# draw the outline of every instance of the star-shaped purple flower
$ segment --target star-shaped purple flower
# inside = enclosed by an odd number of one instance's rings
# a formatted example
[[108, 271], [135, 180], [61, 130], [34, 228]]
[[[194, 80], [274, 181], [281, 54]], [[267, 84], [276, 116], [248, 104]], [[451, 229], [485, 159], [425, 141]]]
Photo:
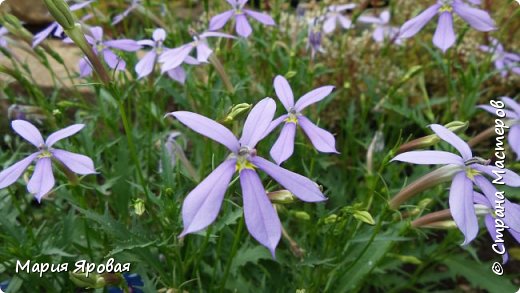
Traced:
[[162, 63], [162, 71], [165, 72], [170, 70], [176, 68], [184, 62], [185, 62], [189, 59], [189, 55], [195, 48], [197, 53], [197, 57], [196, 61], [199, 63], [207, 63], [209, 58], [213, 52], [213, 51], [209, 46], [207, 42], [207, 38], [211, 37], [232, 38], [236, 37], [227, 34], [216, 32], [205, 32], [199, 35], [192, 33], [194, 40], [191, 42], [182, 46], [164, 51], [159, 58], [159, 62]]
[[493, 58], [494, 64], [496, 69], [501, 73], [502, 77], [506, 77], [509, 70], [510, 71], [520, 76], [520, 55], [516, 53], [510, 52], [505, 51], [503, 46], [496, 38], [491, 38], [491, 46], [482, 45], [478, 48], [483, 51], [488, 53], [493, 54]]
[[60, 140], [73, 135], [80, 131], [85, 126], [82, 124], [76, 124], [53, 133], [44, 141], [41, 134], [35, 126], [28, 122], [23, 120], [14, 120], [11, 124], [13, 129], [22, 137], [38, 148], [38, 151], [32, 154], [8, 168], [0, 172], [0, 189], [4, 188], [14, 183], [23, 173], [32, 162], [36, 161], [34, 172], [27, 186], [28, 191], [33, 194], [38, 201], [51, 190], [55, 183], [52, 168], [52, 158], [56, 159], [65, 165], [72, 172], [82, 175], [92, 174], [96, 173], [92, 160], [86, 156], [59, 149], [53, 148], [53, 145]]
[[118, 24], [119, 23], [125, 18], [133, 11], [140, 7], [141, 5], [141, 0], [132, 0], [131, 4], [121, 13], [115, 16], [111, 24], [114, 25]]
[[[506, 116], [505, 118], [509, 119], [513, 122], [509, 129], [508, 140], [509, 144], [512, 149], [517, 155], [517, 161], [520, 161], [520, 105], [514, 100], [508, 97], [502, 97], [500, 98], [505, 105], [505, 109], [503, 109]], [[497, 114], [497, 109], [491, 106], [487, 105], [481, 105], [477, 107], [495, 115]]]
[[[51, 23], [48, 27], [43, 30], [35, 35], [33, 39], [32, 46], [33, 48], [37, 46], [43, 41], [50, 35], [53, 34], [55, 37], [60, 38], [62, 37], [64, 32], [63, 28], [59, 23], [55, 21], [55, 22]], [[91, 1], [87, 1], [74, 4], [70, 6], [70, 10], [73, 11], [79, 10], [89, 5], [96, 0], [89, 0]]]
[[361, 16], [357, 19], [361, 22], [367, 23], [374, 24], [375, 28], [373, 34], [373, 38], [377, 43], [381, 43], [387, 40], [395, 40], [395, 44], [401, 45], [403, 40], [396, 38], [399, 34], [399, 28], [389, 25], [391, 15], [389, 11], [385, 10], [378, 17], [370, 16]]
[[180, 236], [202, 230], [215, 220], [219, 211], [226, 191], [234, 173], [238, 171], [242, 190], [244, 214], [246, 225], [250, 233], [256, 240], [269, 249], [274, 257], [276, 247], [281, 237], [281, 224], [277, 214], [267, 196], [256, 169], [262, 170], [297, 197], [306, 202], [318, 202], [326, 199], [316, 184], [308, 178], [280, 167], [257, 155], [255, 147], [259, 141], [265, 137], [266, 131], [272, 121], [276, 108], [274, 100], [270, 98], [265, 98], [252, 109], [246, 120], [241, 138], [237, 139], [232, 132], [220, 124], [210, 119], [195, 113], [182, 111], [173, 112], [169, 114], [191, 129], [226, 146], [232, 153], [186, 197], [182, 209], [184, 229]]
[[336, 5], [332, 5], [328, 7], [323, 26], [323, 30], [327, 35], [335, 30], [338, 23], [345, 29], [351, 28], [352, 24], [351, 20], [346, 16], [340, 13], [341, 12], [354, 9], [357, 5], [352, 3], [353, 4]]
[[[103, 29], [100, 27], [94, 27], [90, 29], [91, 35], [85, 35], [85, 37], [88, 42], [92, 46], [95, 53], [102, 56], [109, 68], [120, 71], [124, 71], [126, 67], [126, 62], [115, 54], [111, 49], [116, 49], [129, 52], [134, 52], [140, 49], [142, 47], [134, 40], [129, 39], [111, 40], [103, 41]], [[83, 77], [88, 76], [92, 74], [92, 67], [86, 57], [80, 59], [79, 65], [80, 71], [80, 76]], [[69, 37], [64, 42], [72, 42]]]
[[321, 29], [318, 25], [318, 18], [314, 18], [308, 21], [308, 41], [306, 46], [307, 50], [311, 49], [311, 59], [314, 59], [317, 53], [324, 53], [325, 51], [323, 47], [322, 46], [322, 38], [323, 38]]
[[247, 38], [252, 32], [252, 28], [247, 18], [250, 17], [256, 20], [265, 25], [270, 26], [274, 26], [275, 22], [272, 17], [265, 13], [256, 12], [245, 8], [244, 7], [248, 0], [226, 0], [232, 7], [232, 9], [222, 13], [215, 16], [210, 20], [209, 29], [211, 31], [221, 30], [231, 17], [235, 17], [236, 26], [235, 28], [238, 35]]
[[439, 22], [433, 38], [433, 43], [444, 52], [455, 43], [456, 39], [453, 27], [453, 13], [458, 15], [473, 28], [479, 31], [486, 32], [496, 29], [494, 21], [486, 11], [473, 7], [459, 0], [438, 0], [437, 3], [431, 6], [417, 16], [409, 20], [401, 27], [399, 37], [403, 39], [410, 38], [419, 32], [435, 15], [439, 14]]
[[[440, 139], [448, 143], [456, 149], [463, 156], [459, 156], [449, 152], [443, 151], [412, 151], [400, 154], [391, 160], [419, 164], [444, 164], [452, 166], [456, 170], [461, 170], [454, 175], [450, 190], [449, 199], [449, 204], [451, 213], [458, 227], [465, 236], [465, 240], [462, 245], [468, 244], [477, 236], [478, 230], [478, 222], [473, 203], [473, 191], [474, 185], [480, 188], [487, 197], [492, 197], [496, 195], [491, 193], [489, 185], [493, 185], [482, 174], [486, 174], [493, 178], [497, 176], [493, 173], [498, 171], [492, 166], [488, 165], [486, 161], [478, 157], [474, 157], [468, 144], [451, 131], [443, 126], [434, 123], [431, 128], [438, 135]], [[520, 176], [508, 169], [502, 169], [505, 173], [501, 175], [505, 184], [509, 186], [516, 187], [520, 187]]]
[[325, 153], [338, 153], [335, 147], [335, 139], [333, 135], [327, 131], [318, 127], [301, 113], [306, 107], [322, 100], [333, 91], [334, 86], [325, 86], [315, 89], [301, 97], [295, 104], [292, 90], [287, 80], [283, 76], [277, 75], [274, 81], [275, 92], [287, 111], [288, 113], [281, 116], [271, 123], [268, 133], [279, 125], [280, 123], [285, 122], [280, 135], [271, 149], [270, 154], [276, 163], [280, 164], [287, 160], [292, 154], [294, 150], [294, 142], [297, 125], [300, 125], [307, 136], [315, 148], [319, 151]]

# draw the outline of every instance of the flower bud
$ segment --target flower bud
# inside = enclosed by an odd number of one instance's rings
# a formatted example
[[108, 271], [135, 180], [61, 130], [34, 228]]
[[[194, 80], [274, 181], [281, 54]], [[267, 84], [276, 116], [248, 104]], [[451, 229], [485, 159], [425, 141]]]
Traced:
[[44, 0], [44, 3], [47, 7], [49, 11], [58, 23], [62, 26], [64, 30], [69, 30], [74, 28], [76, 22], [74, 17], [69, 7], [64, 0]]
[[338, 222], [338, 216], [335, 214], [333, 214], [328, 216], [324, 219], [324, 223], [327, 224], [332, 224], [336, 222], [337, 220]]
[[246, 103], [242, 103], [232, 107], [229, 113], [224, 120], [225, 123], [231, 122], [232, 121], [239, 115], [243, 113], [248, 111], [251, 107], [251, 105]]
[[287, 204], [291, 203], [295, 201], [295, 197], [292, 193], [287, 190], [278, 190], [280, 191], [268, 192], [267, 194], [271, 202], [277, 204]]
[[[416, 139], [404, 144], [398, 149], [397, 153], [401, 153], [416, 149], [425, 148], [437, 144], [441, 140], [436, 134], [432, 134], [421, 138]], [[468, 128], [469, 122], [454, 121], [444, 125], [447, 128], [453, 132], [457, 133], [465, 131]]]
[[136, 199], [134, 203], [134, 211], [136, 215], [140, 216], [144, 214], [145, 210], [145, 202], [141, 199]]
[[301, 211], [295, 211], [291, 213], [295, 218], [306, 221], [310, 220], [310, 216], [307, 212]]
[[355, 218], [360, 221], [370, 225], [375, 225], [375, 222], [372, 216], [371, 215], [368, 211], [354, 211], [353, 214], [354, 218]]
[[81, 288], [90, 288], [97, 289], [104, 288], [106, 284], [105, 279], [101, 276], [99, 274], [93, 273], [89, 274], [88, 278], [84, 273], [80, 272], [81, 273], [75, 273], [69, 272], [69, 277], [72, 282], [77, 286]]

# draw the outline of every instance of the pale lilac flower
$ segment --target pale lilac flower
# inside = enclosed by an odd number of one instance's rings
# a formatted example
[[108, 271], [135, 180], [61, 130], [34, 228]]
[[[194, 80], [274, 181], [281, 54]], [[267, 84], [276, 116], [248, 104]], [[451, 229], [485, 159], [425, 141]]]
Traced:
[[30, 193], [34, 194], [35, 198], [40, 202], [43, 196], [50, 192], [55, 183], [52, 168], [52, 159], [56, 159], [59, 161], [72, 172], [82, 175], [92, 174], [96, 173], [92, 160], [86, 156], [58, 149], [52, 147], [58, 141], [73, 135], [80, 131], [85, 126], [82, 124], [77, 124], [67, 127], [52, 134], [44, 141], [41, 134], [35, 126], [28, 122], [23, 120], [14, 120], [11, 124], [13, 129], [22, 137], [38, 148], [38, 151], [32, 154], [8, 168], [0, 172], [0, 189], [4, 188], [14, 183], [24, 172], [33, 161], [36, 161], [34, 172], [28, 183], [27, 188]]
[[194, 189], [188, 195], [183, 204], [182, 210], [184, 229], [180, 236], [199, 231], [211, 224], [216, 218], [223, 200], [224, 195], [232, 178], [233, 174], [238, 171], [242, 190], [244, 215], [247, 228], [254, 238], [269, 249], [274, 257], [275, 249], [281, 237], [281, 224], [277, 214], [267, 196], [256, 169], [261, 169], [281, 185], [303, 201], [312, 202], [318, 202], [326, 199], [316, 184], [309, 179], [303, 176], [282, 168], [257, 155], [255, 147], [258, 142], [263, 139], [276, 110], [276, 105], [273, 99], [265, 98], [252, 109], [246, 120], [241, 138], [237, 139], [233, 133], [220, 124], [210, 119], [195, 113], [180, 111], [169, 113], [183, 124], [195, 131], [224, 145], [232, 152], [227, 159], [223, 162]]
[[[504, 110], [506, 117], [504, 117], [511, 120], [512, 124], [509, 129], [508, 140], [510, 146], [517, 156], [517, 161], [520, 161], [520, 105], [514, 100], [508, 97], [501, 97], [502, 103], [503, 101], [506, 107]], [[480, 105], [478, 107], [488, 112], [496, 115], [496, 108], [488, 105]]]
[[112, 25], [115, 25], [122, 21], [125, 18], [133, 11], [140, 7], [141, 5], [141, 0], [132, 0], [131, 4], [129, 6], [126, 10], [119, 14], [115, 16], [112, 22]]
[[276, 163], [280, 164], [288, 159], [292, 154], [294, 150], [294, 143], [297, 125], [301, 127], [315, 148], [319, 151], [325, 153], [338, 153], [335, 147], [335, 139], [333, 135], [327, 131], [318, 127], [301, 113], [304, 109], [310, 105], [321, 101], [333, 91], [334, 86], [324, 86], [313, 90], [302, 96], [295, 104], [292, 90], [287, 80], [283, 76], [277, 75], [274, 81], [274, 86], [277, 96], [284, 106], [288, 113], [283, 115], [272, 122], [268, 130], [268, 133], [275, 128], [281, 123], [285, 122], [280, 135], [271, 149], [270, 154]]
[[232, 9], [222, 13], [215, 16], [210, 20], [209, 29], [210, 31], [214, 31], [219, 30], [226, 24], [231, 17], [234, 17], [236, 25], [235, 29], [238, 35], [247, 38], [252, 32], [252, 28], [247, 18], [250, 17], [265, 25], [270, 26], [274, 26], [275, 22], [272, 17], [265, 13], [256, 12], [245, 8], [244, 7], [248, 0], [226, 0], [232, 7]]
[[[508, 262], [509, 256], [503, 243], [496, 241], [498, 238], [496, 227], [495, 228], [496, 208], [495, 199], [491, 200], [478, 192], [474, 192], [474, 201], [476, 204], [484, 206], [484, 210], [486, 211], [485, 220], [485, 224], [488, 232], [497, 245], [499, 250], [505, 252], [502, 256], [504, 264]], [[505, 199], [503, 204], [504, 208], [503, 212], [504, 216], [502, 220], [507, 227], [508, 225], [508, 231], [519, 244], [520, 242], [520, 205], [512, 203], [509, 200]], [[490, 184], [496, 193], [497, 191], [492, 184]]]
[[516, 74], [520, 75], [520, 54], [505, 51], [503, 45], [499, 43], [497, 39], [491, 37], [491, 46], [482, 45], [479, 47], [482, 51], [493, 54], [493, 59], [496, 69], [501, 73], [502, 77], [506, 77], [509, 70]]
[[165, 72], [170, 70], [176, 68], [184, 62], [185, 62], [191, 52], [195, 49], [197, 53], [197, 62], [202, 63], [207, 63], [209, 58], [213, 52], [213, 51], [209, 46], [207, 42], [207, 38], [211, 37], [230, 38], [236, 38], [231, 35], [217, 32], [205, 32], [199, 35], [192, 32], [193, 37], [193, 41], [189, 43], [176, 48], [169, 49], [163, 52], [159, 58], [159, 62], [162, 63], [162, 71]]
[[[54, 35], [52, 36], [59, 38], [63, 37], [64, 31], [62, 26], [58, 24], [58, 22], [54, 21], [56, 22], [51, 23], [48, 27], [43, 30], [35, 35], [33, 39], [32, 46], [33, 48], [37, 46], [48, 37], [52, 34]], [[74, 4], [70, 6], [70, 10], [73, 11], [79, 10], [89, 5], [96, 0], [89, 0], [91, 1], [87, 1]]]
[[479, 31], [487, 32], [496, 29], [494, 21], [486, 11], [473, 7], [459, 0], [438, 0], [437, 3], [431, 6], [417, 16], [408, 21], [401, 27], [399, 37], [404, 39], [412, 37], [420, 31], [435, 15], [439, 14], [439, 22], [433, 38], [433, 43], [444, 52], [455, 43], [456, 39], [453, 27], [453, 13], [458, 15], [473, 28]]
[[321, 30], [317, 24], [318, 20], [319, 19], [315, 18], [309, 21], [308, 26], [309, 24], [308, 33], [308, 41], [306, 47], [311, 50], [311, 58], [314, 59], [317, 53], [317, 52], [322, 53], [326, 52], [322, 46], [322, 38], [323, 38]]
[[[86, 39], [93, 48], [95, 53], [102, 56], [109, 68], [120, 71], [124, 71], [126, 67], [126, 62], [115, 54], [111, 49], [116, 49], [129, 52], [134, 52], [140, 49], [142, 47], [136, 41], [129, 39], [113, 40], [103, 41], [103, 29], [100, 27], [94, 27], [90, 29], [91, 35], [85, 35]], [[84, 57], [79, 61], [80, 75], [82, 77], [89, 76], [92, 72], [92, 67], [86, 57]], [[72, 42], [68, 37], [64, 42]]]
[[361, 16], [357, 19], [361, 22], [373, 24], [376, 25], [372, 36], [374, 40], [378, 43], [382, 43], [386, 40], [395, 40], [395, 44], [401, 45], [403, 40], [396, 38], [399, 34], [399, 28], [389, 25], [391, 15], [389, 11], [383, 11], [378, 17], [370, 16]]
[[4, 27], [0, 27], [0, 47], [2, 47], [6, 49], [8, 48], [8, 41], [6, 37], [6, 35], [10, 32]]
[[357, 5], [352, 3], [353, 4], [336, 5], [332, 5], [328, 7], [328, 11], [325, 15], [325, 18], [323, 26], [323, 31], [328, 34], [332, 32], [336, 29], [336, 25], [339, 23], [345, 30], [351, 28], [352, 24], [351, 20], [346, 16], [341, 14], [341, 12], [354, 9]]
[[419, 164], [445, 164], [451, 166], [456, 171], [451, 185], [449, 197], [449, 204], [451, 213], [458, 227], [465, 236], [465, 240], [462, 245], [468, 244], [477, 236], [478, 230], [478, 222], [473, 203], [473, 191], [474, 185], [480, 188], [485, 195], [490, 198], [496, 195], [490, 193], [489, 185], [492, 185], [487, 178], [482, 175], [486, 174], [495, 179], [496, 175], [492, 171], [504, 171], [502, 182], [509, 186], [516, 187], [520, 187], [520, 176], [510, 170], [506, 169], [499, 170], [487, 164], [490, 162], [478, 157], [474, 157], [468, 144], [451, 131], [443, 126], [434, 123], [431, 127], [438, 137], [452, 146], [463, 156], [459, 156], [449, 152], [443, 151], [411, 151], [397, 155], [392, 161], [398, 161]]

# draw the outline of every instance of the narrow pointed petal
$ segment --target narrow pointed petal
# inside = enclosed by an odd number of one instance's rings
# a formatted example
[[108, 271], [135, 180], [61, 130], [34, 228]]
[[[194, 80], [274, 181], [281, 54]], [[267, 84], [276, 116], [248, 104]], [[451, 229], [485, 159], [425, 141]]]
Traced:
[[147, 39], [148, 40], [141, 40], [137, 41], [138, 44], [142, 46], [146, 46], [155, 47], [156, 44], [155, 41]]
[[335, 30], [336, 26], [337, 19], [336, 16], [330, 16], [324, 21], [323, 26], [323, 31], [327, 34], [331, 33]]
[[508, 97], [504, 97], [506, 96], [502, 97], [501, 96], [501, 100], [510, 108], [518, 114], [516, 115], [520, 115], [520, 104], [519, 104], [514, 100]]
[[453, 6], [453, 11], [459, 15], [463, 19], [472, 27], [476, 30], [486, 32], [491, 31], [496, 29], [494, 20], [490, 17], [489, 13], [483, 10], [469, 6], [461, 1], [454, 1]]
[[456, 37], [453, 28], [453, 23], [452, 14], [449, 12], [444, 12], [440, 14], [437, 28], [433, 37], [433, 42], [435, 46], [439, 48], [444, 52], [452, 46], [456, 42]]
[[239, 142], [230, 130], [215, 121], [201, 115], [195, 113], [184, 111], [177, 111], [167, 114], [173, 116], [186, 126], [190, 128], [194, 131], [224, 145], [231, 151], [236, 153], [239, 148]]
[[520, 125], [515, 125], [510, 128], [510, 129], [508, 137], [508, 141], [510, 146], [515, 153], [517, 157], [516, 161], [520, 160]]
[[32, 47], [34, 48], [37, 46], [47, 38], [59, 25], [57, 22], [54, 22], [45, 29], [36, 34], [33, 38]]
[[236, 168], [236, 160], [227, 160], [222, 163], [210, 174], [194, 189], [189, 193], [183, 203], [182, 209], [182, 213], [184, 229], [178, 237], [182, 237], [189, 233], [197, 232], [205, 228], [215, 220], [219, 211], [226, 191]]
[[318, 202], [326, 200], [326, 199], [316, 183], [306, 177], [283, 168], [265, 159], [255, 155], [251, 160], [253, 164], [266, 173], [276, 181], [283, 187], [288, 190], [301, 200], [307, 202]]
[[102, 27], [97, 26], [90, 29], [91, 34], [94, 42], [97, 41], [101, 41], [103, 38], [103, 31]]
[[70, 10], [73, 11], [79, 10], [89, 5], [93, 2], [95, 1], [84, 1], [86, 2], [75, 3], [77, 4], [70, 5]]
[[351, 10], [353, 9], [358, 5], [354, 3], [348, 3], [350, 4], [337, 5], [332, 7], [333, 10], [339, 12], [340, 12], [347, 10]]
[[441, 151], [410, 151], [398, 155], [390, 161], [397, 161], [410, 163], [415, 164], [451, 164], [463, 166], [464, 162], [461, 157], [449, 152]]
[[92, 66], [91, 66], [89, 61], [84, 57], [80, 59], [79, 64], [79, 69], [80, 77], [86, 77], [91, 75], [93, 71]]
[[196, 47], [197, 55], [197, 61], [203, 63], [207, 63], [209, 58], [213, 51], [208, 45], [205, 41], [200, 41]]
[[140, 79], [147, 76], [151, 74], [154, 68], [157, 56], [155, 50], [149, 51], [151, 52], [146, 53], [144, 57], [136, 64], [135, 70], [138, 75], [138, 79]]
[[313, 145], [319, 152], [328, 153], [339, 153], [335, 147], [335, 139], [333, 135], [329, 132], [317, 126], [304, 116], [298, 116], [298, 122], [301, 127]]
[[285, 114], [272, 121], [269, 125], [264, 134], [264, 138], [265, 137], [271, 133], [275, 128], [283, 122], [284, 122], [284, 120], [288, 118], [288, 114]]
[[37, 160], [34, 172], [28, 183], [27, 188], [30, 193], [34, 194], [39, 203], [42, 197], [51, 191], [55, 183], [52, 169], [51, 158], [45, 157]]
[[267, 197], [265, 190], [258, 175], [254, 170], [248, 169], [243, 169], [240, 173], [240, 181], [243, 195], [244, 215], [247, 228], [250, 233], [256, 240], [269, 249], [274, 259], [275, 256], [275, 250], [281, 237], [281, 224], [277, 214], [272, 204]]
[[515, 187], [520, 187], [520, 176], [514, 172], [508, 169], [500, 169], [494, 166], [489, 165], [487, 166], [476, 164], [471, 165], [471, 167], [476, 170], [484, 173], [489, 175], [493, 180], [497, 180], [497, 182], [501, 182], [508, 186]]
[[509, 226], [512, 229], [516, 231], [520, 231], [520, 205], [513, 203], [506, 199], [505, 198], [504, 208], [505, 214], [504, 221], [508, 227]]
[[[484, 110], [494, 115], [496, 115], [496, 111], [497, 109], [491, 106], [487, 105], [480, 105], [476, 107]], [[502, 109], [505, 113], [506, 114], [506, 118], [513, 119], [517, 119], [518, 117], [518, 116], [514, 111]]]
[[259, 22], [265, 25], [269, 26], [273, 26], [275, 25], [275, 21], [274, 20], [271, 16], [266, 13], [262, 13], [254, 11], [248, 9], [244, 9], [244, 13], [249, 16], [253, 18]]
[[277, 96], [284, 106], [287, 111], [291, 111], [290, 110], [294, 105], [294, 96], [291, 88], [288, 82], [283, 76], [279, 75], [275, 77], [274, 81], [274, 85], [275, 91]]
[[246, 120], [243, 129], [242, 136], [239, 141], [242, 146], [247, 146], [253, 149], [259, 141], [265, 137], [266, 131], [273, 119], [276, 109], [276, 104], [273, 99], [269, 98], [264, 98], [253, 107]]
[[158, 42], [160, 41], [164, 41], [166, 38], [166, 31], [164, 29], [160, 28], [159, 28], [155, 30], [154, 31], [152, 37], [154, 41]]
[[274, 144], [270, 151], [270, 154], [274, 161], [279, 165], [288, 159], [293, 154], [296, 129], [296, 124], [291, 122], [287, 122], [283, 127], [279, 137]]
[[239, 14], [235, 16], [236, 24], [236, 30], [237, 34], [245, 38], [246, 38], [252, 33], [252, 29], [250, 24], [245, 15], [243, 14]]
[[218, 32], [212, 31], [208, 31], [199, 35], [199, 36], [201, 39], [211, 37], [216, 37], [225, 38], [236, 39], [238, 38], [234, 36], [229, 34]]
[[310, 105], [318, 102], [322, 100], [326, 97], [333, 91], [335, 87], [333, 86], [324, 86], [315, 89], [309, 92], [304, 95], [296, 102], [295, 106], [294, 106], [297, 111], [300, 112]]
[[497, 191], [496, 187], [485, 177], [481, 175], [478, 175], [474, 177], [475, 184], [476, 184], [480, 189], [490, 203], [494, 203], [495, 201], [495, 195]]
[[409, 38], [413, 36], [419, 32], [437, 13], [441, 5], [439, 4], [435, 4], [428, 8], [417, 16], [411, 19], [404, 23], [400, 29], [399, 38]]
[[385, 32], [383, 27], [378, 27], [374, 30], [373, 34], [373, 38], [376, 42], [380, 43], [384, 41], [385, 37]]
[[468, 144], [455, 134], [444, 126], [436, 124], [429, 125], [435, 133], [443, 140], [451, 145], [458, 150], [464, 160], [468, 160], [472, 158], [472, 152]]
[[88, 157], [84, 155], [74, 153], [59, 149], [55, 149], [51, 151], [55, 158], [62, 162], [65, 166], [73, 172], [81, 175], [94, 174], [96, 173], [93, 161]]
[[104, 44], [105, 46], [116, 49], [129, 52], [134, 52], [142, 48], [141, 47], [137, 41], [129, 39], [122, 39], [120, 40], [115, 40], [105, 41]]
[[352, 24], [351, 20], [347, 17], [342, 15], [338, 15], [337, 18], [339, 22], [344, 29], [348, 29], [351, 28]]
[[368, 15], [363, 15], [365, 16], [359, 16], [357, 20], [364, 23], [377, 24], [382, 24], [382, 22], [380, 18]]
[[58, 141], [71, 136], [75, 134], [84, 128], [85, 124], [75, 124], [55, 132], [50, 135], [45, 142], [48, 148], [49, 147], [53, 146]]
[[180, 66], [178, 67], [167, 71], [167, 75], [173, 80], [174, 80], [180, 83], [180, 84], [184, 84], [186, 79], [186, 73], [184, 69]]
[[167, 51], [160, 55], [159, 62], [163, 63], [162, 68], [162, 72], [165, 72], [176, 67], [180, 66], [190, 53], [193, 48], [192, 44], [186, 44], [186, 45], [176, 48]]
[[234, 14], [234, 10], [230, 10], [217, 15], [211, 18], [209, 26], [209, 30], [213, 31], [220, 30]]
[[498, 238], [497, 236], [494, 218], [490, 215], [486, 215], [485, 218], [485, 223], [487, 230], [493, 241], [497, 246], [498, 251], [506, 251], [503, 255], [503, 264], [505, 264], [508, 260], [508, 255], [504, 246], [503, 243], [497, 242]]
[[465, 235], [465, 239], [462, 245], [467, 245], [478, 235], [478, 220], [475, 211], [473, 201], [473, 183], [466, 176], [465, 172], [460, 172], [454, 176], [450, 190], [449, 201], [450, 210], [453, 218], [458, 228]]
[[473, 199], [474, 203], [483, 205], [491, 209], [493, 209], [493, 207], [487, 198], [483, 195], [477, 192], [474, 192], [473, 195]]
[[109, 68], [121, 71], [125, 70], [126, 66], [126, 62], [122, 59], [120, 58], [113, 52], [109, 49], [105, 49], [102, 51], [103, 57]]
[[15, 120], [10, 123], [13, 129], [13, 130], [36, 147], [40, 147], [44, 142], [43, 138], [41, 134], [37, 128], [32, 124], [26, 121], [22, 120]]
[[11, 166], [5, 169], [0, 172], [0, 190], [12, 184], [17, 181], [17, 180], [40, 153], [33, 153], [27, 157]]

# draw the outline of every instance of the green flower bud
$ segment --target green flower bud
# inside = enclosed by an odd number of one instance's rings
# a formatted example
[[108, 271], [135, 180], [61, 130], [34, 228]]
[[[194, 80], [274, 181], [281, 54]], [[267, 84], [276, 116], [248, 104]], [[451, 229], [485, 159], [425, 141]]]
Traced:
[[280, 191], [276, 191], [267, 193], [268, 196], [271, 202], [277, 204], [286, 204], [291, 203], [295, 201], [295, 197], [292, 193], [287, 190], [278, 190]]
[[335, 223], [338, 219], [338, 216], [335, 214], [333, 214], [328, 216], [324, 219], [324, 223], [327, 224], [331, 224]]
[[139, 216], [143, 215], [145, 211], [145, 202], [141, 199], [136, 199], [134, 203], [134, 212]]
[[[397, 153], [401, 153], [412, 150], [416, 149], [425, 148], [437, 144], [441, 140], [436, 134], [432, 134], [424, 137], [413, 140], [403, 145], [398, 149]], [[453, 132], [457, 133], [465, 131], [468, 128], [469, 122], [454, 121], [444, 125], [447, 128]]]
[[290, 79], [295, 76], [296, 76], [297, 72], [295, 71], [290, 71], [286, 73], [285, 76], [286, 79]]
[[240, 103], [242, 104], [238, 104], [232, 107], [229, 113], [223, 121], [227, 123], [233, 121], [237, 116], [248, 111], [251, 107], [252, 105], [245, 103]]
[[291, 213], [295, 218], [306, 221], [310, 220], [310, 215], [307, 213], [303, 211], [295, 211]]
[[360, 221], [370, 225], [375, 225], [375, 222], [372, 216], [371, 215], [368, 211], [354, 211], [353, 214], [354, 218], [355, 218]]
[[84, 273], [75, 273], [69, 272], [69, 277], [72, 282], [77, 286], [81, 288], [90, 288], [97, 289], [104, 288], [106, 284], [105, 279], [101, 276], [97, 274], [93, 273], [88, 276], [90, 277], [86, 277]]
[[64, 30], [69, 30], [74, 28], [76, 22], [74, 17], [69, 7], [64, 0], [44, 0], [44, 3], [47, 7], [49, 11], [58, 23], [62, 26]]

